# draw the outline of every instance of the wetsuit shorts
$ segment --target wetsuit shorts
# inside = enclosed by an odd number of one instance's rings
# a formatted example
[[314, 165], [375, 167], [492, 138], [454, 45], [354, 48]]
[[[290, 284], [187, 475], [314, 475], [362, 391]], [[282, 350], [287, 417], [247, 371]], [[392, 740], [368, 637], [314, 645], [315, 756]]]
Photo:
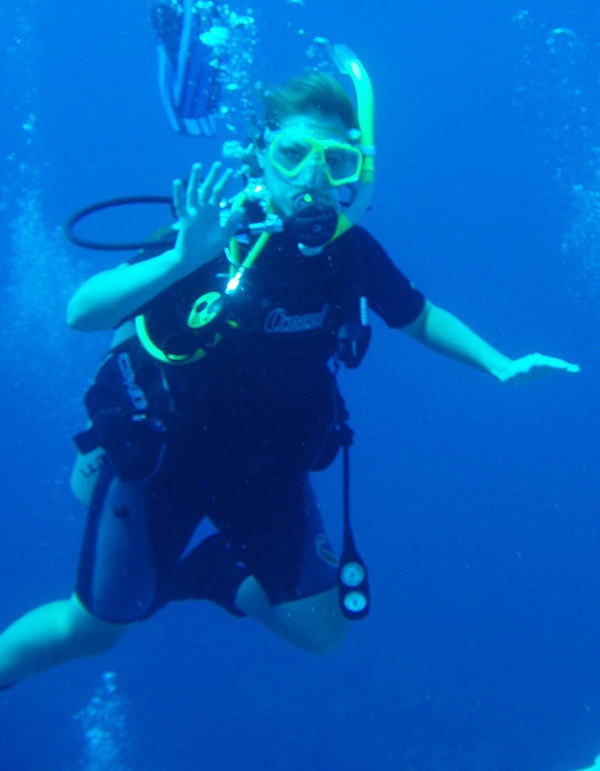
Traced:
[[[96, 617], [112, 623], [131, 623], [151, 616], [171, 600], [204, 599], [215, 601], [234, 615], [243, 616], [233, 603], [239, 586], [250, 574], [257, 580], [273, 605], [308, 597], [332, 588], [336, 583], [336, 562], [307, 473], [297, 472], [280, 461], [258, 464], [234, 462], [226, 472], [214, 464], [201, 464], [197, 456], [180, 451], [168, 453], [157, 475], [146, 481], [121, 482], [108, 464], [102, 470], [92, 498], [81, 552], [76, 592], [83, 605]], [[191, 550], [187, 547], [199, 522], [209, 516], [217, 531]]]

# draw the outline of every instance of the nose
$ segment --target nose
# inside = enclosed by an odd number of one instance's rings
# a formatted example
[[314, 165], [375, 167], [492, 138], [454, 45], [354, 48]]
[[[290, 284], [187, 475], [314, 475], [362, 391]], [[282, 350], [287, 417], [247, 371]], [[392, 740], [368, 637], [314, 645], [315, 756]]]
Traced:
[[297, 179], [301, 184], [313, 187], [318, 187], [329, 186], [329, 183], [326, 172], [326, 164], [319, 154], [315, 153], [299, 174]]

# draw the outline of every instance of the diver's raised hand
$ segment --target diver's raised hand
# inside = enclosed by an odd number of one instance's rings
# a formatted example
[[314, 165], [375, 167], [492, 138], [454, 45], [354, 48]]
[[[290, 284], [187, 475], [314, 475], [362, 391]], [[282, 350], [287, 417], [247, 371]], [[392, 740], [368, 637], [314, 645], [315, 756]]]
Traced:
[[67, 308], [67, 322], [72, 328], [84, 331], [113, 329], [170, 286], [219, 254], [233, 235], [244, 214], [242, 206], [221, 225], [219, 202], [233, 171], [227, 170], [221, 173], [221, 165], [215, 162], [204, 180], [201, 179], [201, 167], [198, 163], [193, 166], [186, 188], [179, 179], [173, 183], [173, 201], [178, 220], [175, 227], [179, 231], [174, 248], [153, 257], [98, 273], [86, 281], [73, 295]]
[[194, 270], [215, 257], [221, 252], [235, 232], [244, 215], [243, 208], [231, 213], [225, 223], [221, 222], [222, 211], [219, 204], [225, 189], [233, 173], [230, 168], [221, 173], [221, 164], [215, 161], [204, 179], [202, 179], [202, 166], [198, 163], [193, 165], [187, 186], [179, 178], [173, 182], [173, 200], [177, 221], [175, 228], [179, 231], [175, 246], [175, 251], [184, 266], [190, 270]]
[[516, 384], [548, 375], [555, 372], [577, 373], [581, 370], [578, 365], [569, 363], [560, 359], [543, 355], [538, 353], [533, 353], [512, 361], [502, 372], [497, 375], [498, 379], [503, 383]]

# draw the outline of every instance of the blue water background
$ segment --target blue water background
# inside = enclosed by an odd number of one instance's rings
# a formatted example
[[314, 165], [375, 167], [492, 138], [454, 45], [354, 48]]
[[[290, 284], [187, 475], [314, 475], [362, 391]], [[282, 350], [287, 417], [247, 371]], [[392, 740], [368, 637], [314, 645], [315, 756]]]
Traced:
[[[513, 21], [519, 6], [505, 0], [372, 4], [307, 0], [305, 6], [261, 0], [255, 7], [264, 79], [277, 82], [305, 67], [305, 49], [316, 34], [355, 48], [371, 74], [377, 97], [377, 192], [364, 222], [418, 287], [512, 357], [538, 350], [581, 363], [583, 372], [510, 388], [431, 353], [375, 320], [374, 341], [362, 369], [341, 376], [357, 436], [352, 455], [352, 506], [356, 536], [371, 572], [373, 606], [370, 618], [354, 627], [343, 650], [321, 659], [293, 649], [247, 620], [235, 620], [208, 604], [173, 605], [135, 631], [103, 659], [71, 663], [0, 696], [0, 770], [76, 769], [85, 744], [73, 715], [88, 702], [104, 671], [113, 670], [128, 701], [129, 767], [149, 771], [184, 769], [401, 769], [468, 771], [567, 771], [589, 765], [600, 750], [600, 699], [598, 595], [598, 316], [593, 256], [562, 248], [577, 213], [572, 184], [593, 184], [594, 131], [564, 133], [573, 106], [554, 77], [545, 39], [556, 26], [574, 29], [588, 56], [576, 77], [590, 105], [597, 93], [600, 18], [590, 2], [528, 2], [529, 33]], [[70, 594], [85, 514], [68, 490], [73, 451], [70, 436], [84, 424], [80, 398], [109, 339], [68, 331], [62, 322], [66, 297], [79, 280], [115, 262], [114, 255], [82, 253], [62, 242], [55, 229], [76, 207], [113, 195], [169, 192], [171, 179], [197, 160], [211, 162], [219, 144], [174, 136], [161, 109], [156, 86], [155, 55], [146, 2], [60, 3], [26, 0], [1, 10], [7, 67], [3, 70], [2, 139], [2, 359], [3, 497], [0, 546], [0, 623], [2, 627], [29, 608]], [[337, 464], [316, 480], [333, 539], [341, 537], [341, 467]], [[124, 234], [145, 233], [163, 220], [160, 210], [126, 224]], [[30, 41], [17, 41], [20, 12], [31, 21]], [[22, 128], [27, 102], [35, 111], [35, 131]]]

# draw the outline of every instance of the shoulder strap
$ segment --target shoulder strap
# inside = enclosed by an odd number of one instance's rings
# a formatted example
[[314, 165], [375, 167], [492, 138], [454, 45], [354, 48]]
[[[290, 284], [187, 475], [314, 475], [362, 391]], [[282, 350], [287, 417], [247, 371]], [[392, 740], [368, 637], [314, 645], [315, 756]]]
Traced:
[[349, 288], [348, 294], [349, 300], [353, 305], [352, 320], [341, 326], [338, 335], [338, 347], [335, 355], [336, 361], [351, 369], [356, 368], [360, 365], [367, 351], [371, 335], [371, 328], [368, 323], [366, 289], [366, 280], [364, 262], [358, 240], [359, 231], [353, 227], [349, 232], [345, 242], [347, 249], [342, 258], [346, 260], [350, 257], [351, 269], [348, 282]]

